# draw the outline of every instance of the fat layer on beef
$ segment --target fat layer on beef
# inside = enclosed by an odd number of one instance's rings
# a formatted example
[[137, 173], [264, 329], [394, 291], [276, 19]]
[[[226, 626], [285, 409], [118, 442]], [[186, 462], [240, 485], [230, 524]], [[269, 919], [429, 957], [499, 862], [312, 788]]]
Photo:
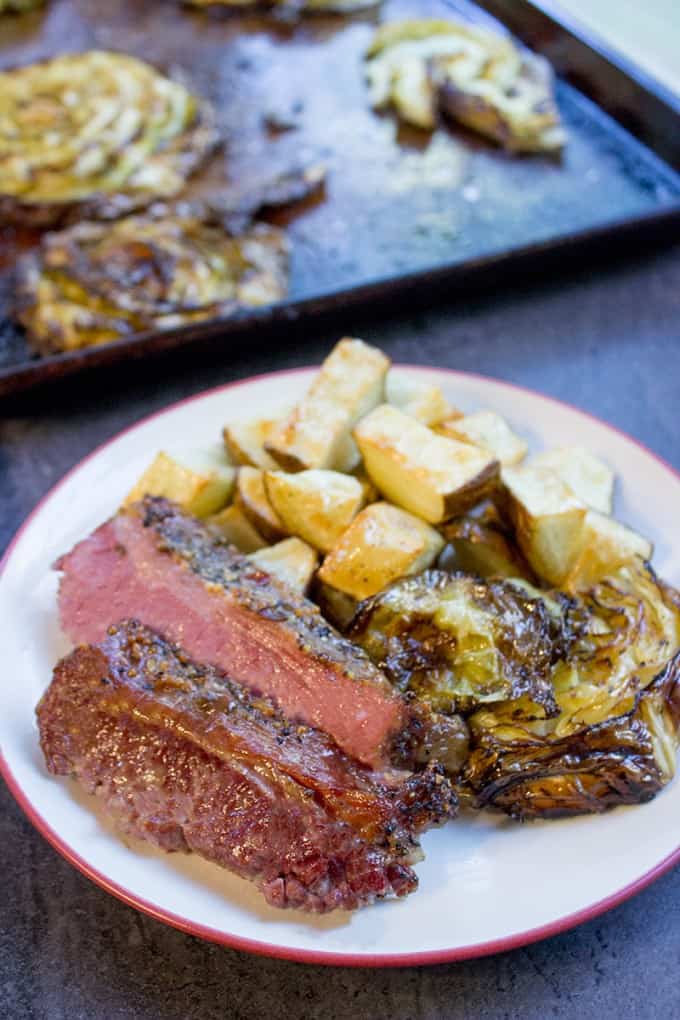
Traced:
[[376, 772], [347, 757], [325, 733], [288, 721], [267, 698], [256, 696], [211, 667], [195, 665], [183, 651], [135, 620], [112, 626], [99, 646], [79, 646], [56, 666], [52, 682], [37, 707], [40, 742], [50, 772], [75, 777], [88, 792], [97, 795], [122, 831], [167, 850], [190, 850], [256, 883], [270, 904], [316, 912], [361, 907], [383, 897], [403, 896], [414, 890], [418, 882], [411, 866], [420, 856], [417, 835], [428, 826], [441, 823], [455, 812], [456, 800], [450, 783], [436, 766], [415, 775], [391, 769]]

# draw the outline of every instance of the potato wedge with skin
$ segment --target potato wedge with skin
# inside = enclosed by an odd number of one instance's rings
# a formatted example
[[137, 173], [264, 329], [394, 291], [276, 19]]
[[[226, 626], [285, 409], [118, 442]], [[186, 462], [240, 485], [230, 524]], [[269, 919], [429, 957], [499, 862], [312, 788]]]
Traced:
[[235, 501], [253, 526], [270, 542], [276, 542], [287, 536], [287, 530], [271, 505], [266, 490], [264, 480], [264, 472], [259, 469], [245, 466], [238, 469]]
[[653, 554], [653, 546], [651, 542], [633, 530], [608, 516], [588, 509], [585, 519], [581, 549], [564, 584], [567, 591], [584, 591], [626, 563], [637, 558], [647, 562]]
[[298, 536], [318, 550], [326, 552], [334, 546], [363, 505], [364, 495], [361, 483], [357, 478], [334, 471], [319, 469], [312, 469], [290, 475], [280, 471], [266, 472], [264, 478], [266, 492], [272, 507], [288, 533]]
[[518, 545], [532, 568], [539, 577], [552, 584], [559, 585], [565, 581], [581, 550], [587, 508], [558, 476], [548, 468], [527, 466], [503, 469], [502, 479], [507, 502], [507, 509], [514, 526]]
[[276, 544], [250, 554], [249, 559], [266, 571], [285, 583], [296, 592], [305, 594], [315, 572], [318, 560], [317, 553], [310, 545], [296, 537], [291, 537]]
[[514, 433], [504, 418], [492, 411], [482, 410], [456, 420], [443, 422], [437, 430], [440, 434], [464, 442], [468, 442], [487, 450], [495, 456], [503, 466], [512, 466], [522, 461], [526, 455], [528, 447], [527, 443]]
[[209, 522], [217, 528], [225, 539], [243, 553], [248, 554], [261, 549], [267, 546], [267, 542], [250, 521], [239, 506], [233, 504], [217, 514], [209, 518]]
[[234, 468], [207, 455], [189, 454], [182, 458], [196, 463], [196, 468], [188, 466], [161, 450], [125, 498], [124, 505], [138, 501], [145, 495], [162, 496], [177, 503], [185, 510], [199, 517], [206, 517], [218, 511], [227, 504], [233, 493], [236, 473]]
[[287, 471], [297, 471], [313, 468], [348, 470], [358, 462], [350, 431], [355, 423], [383, 399], [385, 376], [391, 362], [382, 352], [358, 339], [345, 338], [338, 343], [326, 359], [306, 394], [283, 423], [279, 425], [265, 443], [265, 450]]
[[394, 407], [383, 404], [366, 416], [353, 431], [362, 456], [367, 473], [387, 499], [431, 523], [439, 523], [465, 511], [483, 498], [497, 486], [500, 466], [492, 455], [474, 446], [441, 436]]
[[231, 423], [223, 428], [223, 436], [226, 449], [233, 463], [240, 466], [250, 466], [265, 470], [274, 470], [277, 466], [276, 462], [265, 451], [264, 444], [277, 426], [279, 422], [275, 419], [258, 419], [250, 422]]
[[322, 582], [358, 600], [371, 596], [399, 577], [420, 572], [431, 565], [443, 547], [444, 541], [441, 535], [419, 518], [386, 502], [377, 502], [362, 510], [326, 557], [318, 573]]
[[578, 446], [568, 446], [547, 451], [532, 458], [530, 463], [536, 466], [553, 470], [569, 487], [576, 497], [592, 509], [605, 514], [611, 514], [613, 507], [614, 472], [602, 461], [585, 448]]
[[421, 381], [411, 375], [407, 371], [391, 368], [387, 374], [385, 386], [385, 398], [386, 402], [428, 426], [434, 426], [460, 413], [447, 402], [440, 386]]

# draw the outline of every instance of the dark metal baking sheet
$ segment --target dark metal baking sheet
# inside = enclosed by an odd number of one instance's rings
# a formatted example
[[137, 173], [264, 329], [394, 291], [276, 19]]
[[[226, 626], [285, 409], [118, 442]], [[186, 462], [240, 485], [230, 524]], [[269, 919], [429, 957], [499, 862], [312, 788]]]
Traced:
[[[533, 47], [550, 51], [559, 68], [558, 100], [570, 137], [563, 159], [513, 156], [456, 127], [443, 127], [432, 135], [400, 128], [391, 114], [377, 115], [368, 107], [362, 72], [362, 56], [378, 19], [464, 10], [483, 20], [489, 15], [470, 4], [388, 0], [379, 11], [352, 17], [309, 17], [292, 24], [270, 16], [191, 11], [167, 0], [53, 0], [45, 10], [0, 21], [0, 66], [5, 67], [70, 50], [97, 47], [124, 50], [168, 68], [183, 68], [196, 88], [215, 102], [228, 145], [190, 185], [189, 195], [231, 194], [299, 163], [323, 161], [330, 171], [325, 196], [279, 219], [287, 224], [292, 244], [292, 276], [288, 302], [226, 321], [145, 334], [99, 348], [38, 359], [31, 356], [22, 332], [11, 322], [12, 267], [18, 252], [36, 240], [6, 228], [0, 232], [4, 269], [0, 278], [0, 396], [83, 369], [193, 343], [257, 331], [262, 323], [288, 319], [437, 280], [456, 288], [483, 274], [491, 281], [511, 267], [539, 273], [551, 256], [605, 242], [668, 236], [680, 226], [680, 179], [673, 170], [564, 78], [590, 48], [524, 1], [491, 3], [521, 36], [522, 7]], [[626, 77], [631, 98], [618, 102], [628, 110], [647, 110], [647, 141], [665, 137], [659, 111], [668, 111], [667, 97], [650, 92], [649, 84]], [[596, 83], [589, 87], [606, 106], [611, 96], [611, 62], [589, 67]], [[266, 127], [266, 114], [285, 115], [297, 110], [297, 129], [273, 133]]]

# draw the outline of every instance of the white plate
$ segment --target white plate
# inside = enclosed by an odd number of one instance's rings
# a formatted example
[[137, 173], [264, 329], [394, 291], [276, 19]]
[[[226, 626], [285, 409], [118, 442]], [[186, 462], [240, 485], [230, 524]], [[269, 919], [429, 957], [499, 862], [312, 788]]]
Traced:
[[[316, 919], [267, 907], [251, 885], [193, 856], [161, 854], [145, 846], [125, 844], [96, 812], [93, 800], [80, 794], [74, 785], [48, 776], [38, 745], [33, 708], [50, 680], [52, 666], [68, 646], [57, 625], [55, 606], [57, 578], [49, 564], [113, 512], [155, 451], [214, 445], [225, 421], [265, 414], [289, 404], [304, 391], [313, 369], [273, 374], [220, 388], [176, 405], [132, 427], [88, 457], [53, 489], [23, 526], [7, 552], [0, 582], [0, 617], [3, 621], [4, 682], [0, 689], [0, 765], [11, 790], [38, 829], [68, 860], [119, 898], [183, 930], [239, 948], [303, 961], [365, 965], [418, 964], [460, 959], [521, 945], [567, 928], [592, 917], [638, 891], [680, 859], [680, 781], [674, 782], [649, 805], [617, 810], [604, 816], [521, 825], [486, 815], [454, 822], [423, 837], [426, 859], [418, 868], [421, 888], [409, 898], [357, 912]], [[441, 383], [451, 401], [467, 411], [481, 406], [496, 409], [537, 448], [579, 442], [606, 460], [618, 474], [617, 516], [656, 542], [655, 563], [663, 577], [680, 582], [680, 547], [676, 527], [680, 516], [680, 476], [638, 443], [580, 411], [514, 386], [467, 374], [412, 368], [421, 378]]]

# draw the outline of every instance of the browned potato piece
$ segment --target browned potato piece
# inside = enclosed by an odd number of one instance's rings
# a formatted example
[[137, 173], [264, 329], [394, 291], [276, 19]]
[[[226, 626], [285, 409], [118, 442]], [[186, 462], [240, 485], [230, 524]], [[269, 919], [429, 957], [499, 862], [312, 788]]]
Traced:
[[245, 466], [238, 469], [236, 488], [236, 503], [257, 530], [270, 542], [275, 542], [286, 536], [286, 529], [279, 517], [271, 505], [266, 490], [264, 480], [264, 472], [255, 468]]
[[391, 369], [387, 374], [385, 386], [385, 396], [386, 402], [426, 425], [433, 426], [453, 416], [456, 412], [447, 401], [439, 385], [424, 382], [414, 377], [407, 370]]
[[382, 352], [360, 340], [347, 338], [340, 341], [326, 359], [306, 394], [265, 443], [265, 450], [287, 471], [298, 471], [311, 468], [350, 470], [358, 461], [351, 436], [351, 429], [357, 421], [383, 399], [384, 381], [390, 361]]
[[277, 426], [279, 421], [272, 419], [259, 419], [249, 422], [233, 423], [226, 426], [223, 431], [223, 436], [226, 448], [230, 457], [235, 464], [243, 466], [250, 466], [265, 470], [272, 470], [277, 467], [276, 463], [265, 451], [264, 444]]
[[229, 500], [233, 491], [236, 472], [233, 467], [199, 454], [186, 458], [197, 462], [197, 469], [189, 467], [161, 451], [138, 480], [124, 501], [124, 505], [138, 501], [145, 495], [162, 496], [179, 504], [188, 512], [200, 517], [206, 517], [222, 508]]
[[394, 503], [432, 523], [439, 523], [464, 512], [496, 487], [499, 477], [499, 463], [491, 454], [474, 446], [438, 435], [419, 422], [393, 407], [383, 403], [359, 423], [354, 432], [367, 472], [383, 495]]
[[264, 570], [278, 578], [294, 590], [302, 594], [306, 593], [317, 566], [317, 552], [310, 546], [296, 537], [291, 537], [267, 548], [251, 553], [249, 558]]
[[586, 508], [574, 495], [569, 487], [553, 472], [548, 469], [525, 466], [504, 469], [502, 477], [507, 497], [507, 507], [515, 528], [518, 544], [537, 575], [552, 584], [559, 585], [564, 582], [573, 566], [582, 546]]
[[267, 542], [252, 524], [239, 506], [233, 504], [209, 519], [211, 524], [215, 525], [220, 531], [224, 538], [242, 552], [248, 554], [256, 551], [266, 546]]
[[564, 586], [571, 591], [585, 590], [626, 563], [637, 558], [645, 561], [651, 558], [653, 551], [652, 543], [631, 529], [607, 516], [596, 511], [588, 510], [585, 517], [581, 548], [575, 562], [572, 566]]
[[319, 577], [322, 582], [359, 600], [375, 594], [398, 577], [419, 572], [431, 566], [444, 544], [442, 536], [419, 518], [389, 503], [379, 502], [370, 505], [360, 512], [332, 550], [327, 555], [319, 571]]
[[532, 458], [531, 464], [538, 467], [551, 469], [567, 484], [577, 498], [592, 509], [605, 514], [611, 514], [613, 503], [614, 473], [606, 464], [585, 448], [577, 446], [570, 446], [547, 451]]
[[267, 495], [274, 510], [287, 532], [298, 536], [324, 553], [334, 546], [363, 504], [363, 489], [360, 481], [356, 478], [333, 471], [318, 469], [313, 469], [293, 474], [278, 472], [265, 472], [265, 486]]
[[468, 442], [487, 450], [495, 456], [503, 466], [511, 466], [523, 460], [528, 448], [526, 442], [514, 433], [504, 418], [492, 411], [483, 410], [463, 417], [457, 420], [443, 422], [437, 430], [441, 434], [464, 442]]

